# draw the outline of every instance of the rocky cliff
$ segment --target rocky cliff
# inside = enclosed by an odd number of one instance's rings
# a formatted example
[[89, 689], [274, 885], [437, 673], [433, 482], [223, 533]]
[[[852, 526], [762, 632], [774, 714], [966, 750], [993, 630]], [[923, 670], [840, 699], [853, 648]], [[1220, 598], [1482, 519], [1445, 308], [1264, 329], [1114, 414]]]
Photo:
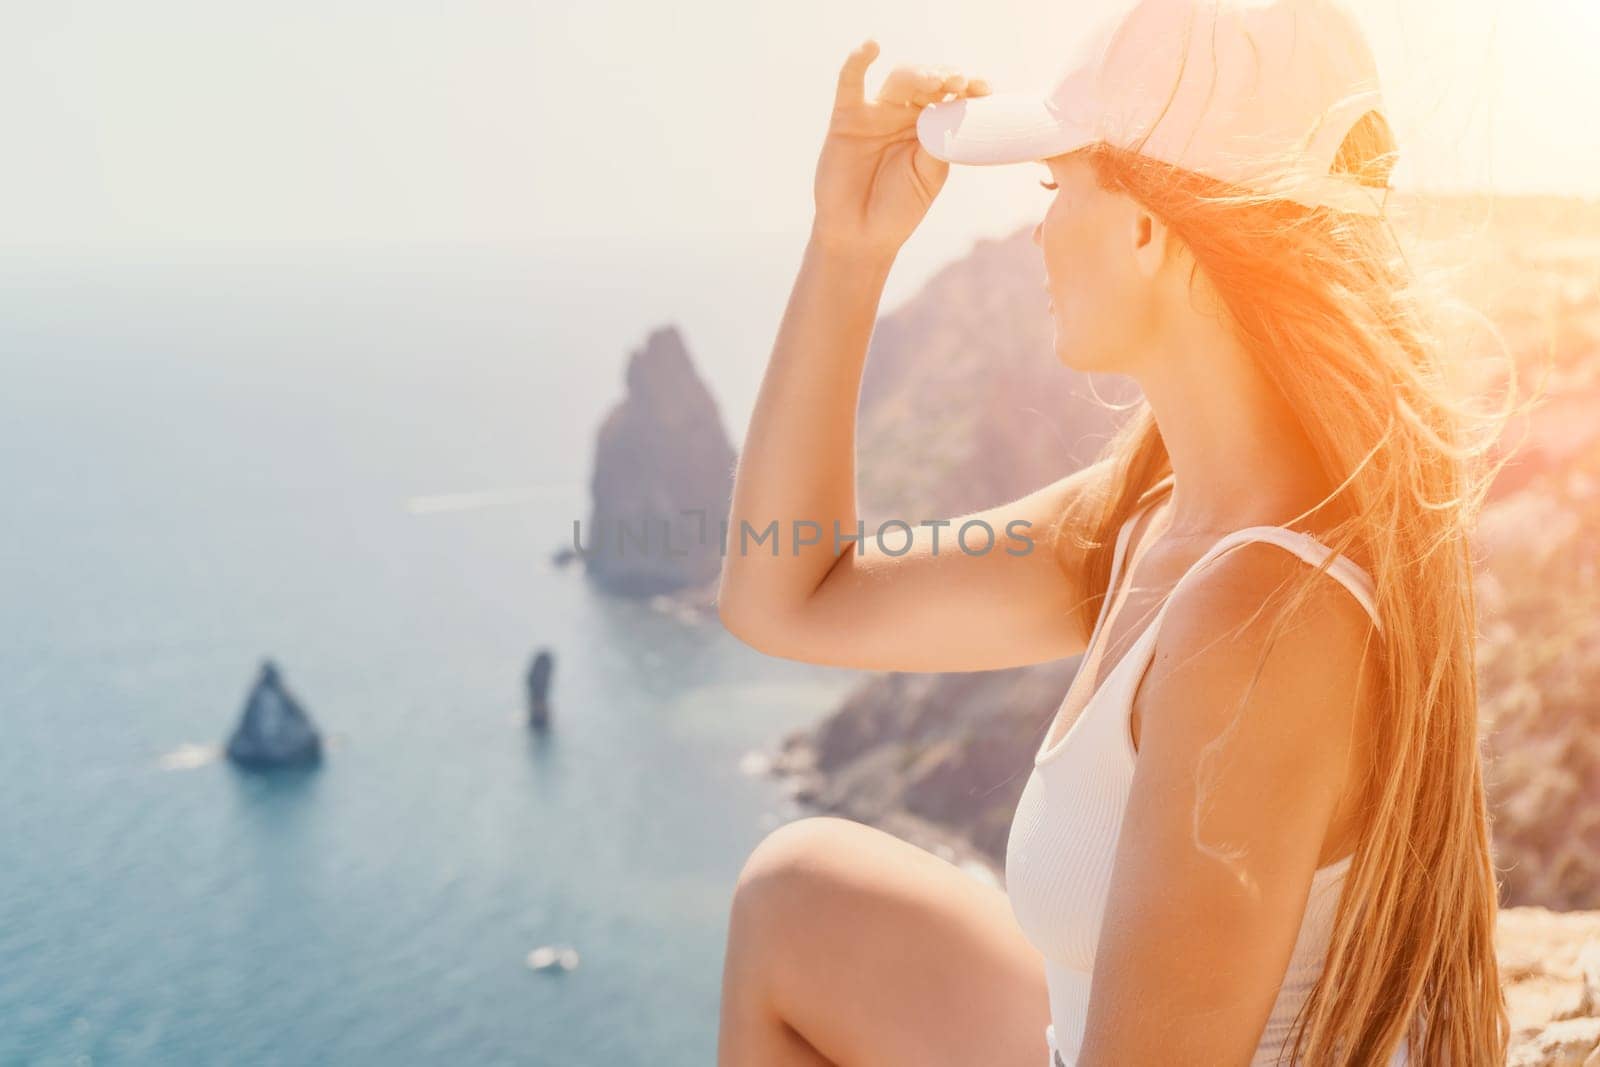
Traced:
[[580, 542], [587, 576], [606, 592], [633, 597], [650, 597], [703, 587], [715, 581], [721, 562], [721, 525], [730, 510], [735, 457], [713, 397], [696, 372], [678, 329], [667, 325], [651, 332], [643, 346], [632, 353], [626, 371], [626, 397], [607, 415], [598, 434], [591, 485], [592, 507]]
[[1010, 821], [1049, 719], [1076, 671], [1077, 657], [1044, 665], [992, 672], [933, 674], [888, 673], [867, 679], [817, 727], [789, 735], [774, 762], [775, 770], [790, 778], [796, 797], [818, 809], [872, 823], [933, 850], [963, 856], [973, 848], [987, 865], [1002, 864]]

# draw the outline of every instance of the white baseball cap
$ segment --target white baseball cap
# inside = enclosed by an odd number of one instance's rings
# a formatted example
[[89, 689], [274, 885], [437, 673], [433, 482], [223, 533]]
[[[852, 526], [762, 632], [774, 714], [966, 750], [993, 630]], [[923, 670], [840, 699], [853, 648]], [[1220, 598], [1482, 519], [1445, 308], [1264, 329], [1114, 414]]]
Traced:
[[1357, 22], [1339, 0], [1141, 0], [1122, 16], [1101, 21], [1050, 94], [1005, 92], [933, 103], [923, 108], [917, 121], [918, 139], [931, 155], [952, 163], [987, 165], [1038, 161], [1101, 141], [1258, 193], [1364, 215], [1382, 215], [1388, 190], [1330, 170], [1346, 134], [1370, 111], [1386, 122], [1375, 62]]

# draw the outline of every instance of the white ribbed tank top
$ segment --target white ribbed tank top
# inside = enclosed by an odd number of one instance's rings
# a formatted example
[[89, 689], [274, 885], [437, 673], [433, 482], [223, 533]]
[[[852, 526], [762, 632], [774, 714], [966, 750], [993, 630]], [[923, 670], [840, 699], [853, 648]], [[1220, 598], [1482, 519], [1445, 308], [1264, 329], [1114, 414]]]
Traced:
[[[1116, 847], [1136, 761], [1129, 718], [1133, 696], [1148, 667], [1159, 625], [1172, 596], [1170, 591], [1157, 613], [1091, 695], [1065, 734], [1051, 743], [1057, 724], [1052, 720], [1016, 809], [1005, 859], [1006, 886], [1013, 912], [1025, 936], [1044, 956], [1052, 1019], [1046, 1030], [1051, 1067], [1073, 1067], [1083, 1038], [1093, 969]], [[1281, 1045], [1321, 970], [1344, 879], [1354, 854], [1316, 870], [1293, 955], [1250, 1067], [1277, 1064]], [[1280, 526], [1252, 526], [1225, 535], [1193, 564], [1172, 588], [1232, 547], [1256, 541], [1274, 543], [1318, 567], [1332, 552], [1312, 535]], [[1341, 554], [1326, 571], [1349, 589], [1380, 627], [1370, 575]], [[1130, 531], [1142, 508], [1122, 524], [1114, 550], [1107, 592], [1082, 662], [1088, 663], [1115, 594]], [[1389, 1063], [1401, 1067], [1408, 1062], [1404, 1043]], [[1079, 686], [1072, 684], [1062, 706]]]

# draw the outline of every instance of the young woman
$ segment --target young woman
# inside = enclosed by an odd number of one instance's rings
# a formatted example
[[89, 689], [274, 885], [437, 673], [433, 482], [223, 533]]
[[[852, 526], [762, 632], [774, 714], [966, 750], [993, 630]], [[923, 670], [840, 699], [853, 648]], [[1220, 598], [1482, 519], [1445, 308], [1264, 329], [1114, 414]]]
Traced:
[[[888, 834], [849, 820], [814, 816], [778, 828], [750, 856], [733, 895], [724, 977], [718, 1063], [1038, 1067], [1168, 1064], [1492, 1064], [1504, 1061], [1508, 1029], [1492, 941], [1497, 903], [1478, 748], [1469, 526], [1490, 476], [1464, 406], [1451, 401], [1428, 306], [1380, 211], [1395, 151], [1357, 30], [1328, 0], [1144, 0], [1039, 106], [942, 67], [897, 66], [870, 100], [863, 79], [878, 47], [868, 40], [845, 60], [815, 182], [816, 218], [740, 456], [720, 596], [723, 622], [751, 646], [777, 656], [871, 670], [978, 671], [1084, 655], [1077, 677], [1044, 734], [1011, 831], [1004, 894]], [[1135, 376], [1144, 397], [1096, 463], [1018, 500], [953, 521], [938, 549], [915, 515], [913, 550], [833, 539], [856, 532], [853, 423], [862, 368], [887, 271], [945, 181], [949, 163], [1044, 162], [1053, 198], [1033, 235], [1046, 267], [1058, 358], [1075, 369]], [[955, 550], [950, 533], [969, 518], [1034, 530], [1036, 552]], [[740, 542], [776, 521], [780, 544]]]

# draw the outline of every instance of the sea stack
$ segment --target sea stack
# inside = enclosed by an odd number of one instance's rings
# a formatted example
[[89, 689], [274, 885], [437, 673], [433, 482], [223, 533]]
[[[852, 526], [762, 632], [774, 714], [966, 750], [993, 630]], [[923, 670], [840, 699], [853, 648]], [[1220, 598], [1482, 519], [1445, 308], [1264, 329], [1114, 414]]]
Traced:
[[674, 326], [653, 329], [643, 346], [632, 353], [626, 370], [626, 397], [610, 412], [599, 431], [591, 481], [592, 509], [578, 546], [588, 578], [603, 590], [616, 595], [642, 599], [702, 585], [718, 576], [722, 559], [722, 527], [728, 519], [736, 457], [710, 391], [697, 373], [680, 333]]
[[226, 752], [229, 759], [239, 766], [252, 769], [266, 769], [317, 764], [321, 757], [321, 739], [309, 716], [284, 686], [276, 665], [269, 659], [262, 662], [259, 674], [249, 694], [239, 723], [228, 742]]
[[527, 693], [530, 725], [536, 729], [543, 730], [547, 728], [549, 719], [548, 690], [553, 669], [553, 655], [548, 649], [540, 649], [532, 660], [527, 675]]

